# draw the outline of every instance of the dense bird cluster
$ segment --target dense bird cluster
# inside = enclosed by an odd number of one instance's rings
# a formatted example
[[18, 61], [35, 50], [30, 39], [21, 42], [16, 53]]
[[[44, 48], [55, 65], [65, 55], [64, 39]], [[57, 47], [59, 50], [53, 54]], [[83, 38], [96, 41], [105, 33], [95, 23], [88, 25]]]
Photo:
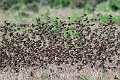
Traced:
[[[54, 64], [59, 65], [64, 63], [65, 64], [69, 64], [73, 65], [77, 63], [82, 67], [90, 63], [92, 68], [95, 65], [96, 61], [100, 61], [99, 67], [104, 67], [104, 65], [105, 61], [109, 61], [111, 63], [115, 62], [116, 65], [120, 65], [120, 32], [118, 32], [113, 21], [112, 20], [112, 16], [110, 15], [107, 23], [102, 23], [101, 24], [100, 19], [88, 19], [87, 15], [85, 14], [81, 17], [84, 19], [80, 20], [74, 20], [73, 22], [69, 22], [71, 18], [69, 16], [67, 21], [64, 21], [60, 20], [57, 16], [55, 20], [51, 20], [51, 18], [47, 16], [46, 21], [42, 22], [40, 18], [36, 18], [37, 23], [33, 24], [20, 24], [10, 23], [6, 21], [5, 20], [4, 25], [0, 27], [0, 31], [2, 32], [2, 38], [0, 46], [0, 68], [2, 69], [6, 67], [6, 66], [10, 66], [11, 68], [15, 69], [18, 67], [40, 66], [44, 66], [50, 64]], [[111, 58], [114, 56], [117, 56], [116, 62]], [[92, 22], [97, 21], [98, 21], [98, 26], [96, 27], [94, 23]], [[93, 25], [96, 29], [92, 29]], [[97, 16], [101, 16], [98, 13]], [[80, 69], [80, 66], [76, 68]]]

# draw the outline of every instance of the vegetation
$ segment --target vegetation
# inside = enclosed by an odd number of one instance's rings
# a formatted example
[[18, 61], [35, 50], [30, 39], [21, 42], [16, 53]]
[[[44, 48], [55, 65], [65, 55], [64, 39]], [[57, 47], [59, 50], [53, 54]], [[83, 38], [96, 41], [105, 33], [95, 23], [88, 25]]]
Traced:
[[119, 6], [120, 0], [115, 0], [117, 1], [111, 0], [109, 0], [109, 5], [111, 9], [115, 11], [120, 10], [120, 4]]
[[15, 80], [18, 80], [18, 78], [15, 78]]
[[1, 0], [0, 5], [1, 9], [6, 10], [7, 10], [12, 7], [12, 5], [16, 4], [17, 3], [19, 2], [15, 0]]
[[13, 8], [11, 9], [19, 10], [23, 5], [27, 5], [26, 8], [27, 6], [28, 10], [33, 10], [34, 12], [38, 12], [38, 8], [39, 10], [38, 6], [39, 6], [41, 2], [41, 5], [45, 5], [46, 4], [50, 6], [52, 8], [58, 8], [56, 9], [65, 7], [78, 8], [82, 8], [86, 6], [87, 5], [89, 5], [89, 7], [86, 7], [90, 9], [91, 12], [91, 8], [92, 6], [92, 10], [96, 8], [96, 5], [106, 1], [109, 2], [108, 8], [109, 7], [113, 10], [115, 11], [120, 10], [120, 4], [119, 6], [120, 0], [115, 0], [117, 1], [111, 0], [87, 0], [89, 1], [85, 0], [44, 0], [46, 1], [42, 0], [1, 0], [0, 3], [0, 8], [4, 10], [7, 10]]
[[50, 74], [46, 73], [41, 76], [42, 80], [48, 80], [50, 78]]
[[107, 68], [105, 66], [103, 69], [103, 75], [106, 76], [107, 70]]
[[39, 11], [39, 5], [38, 7], [39, 4], [35, 2], [27, 4], [27, 9], [32, 11], [36, 13]]
[[51, 8], [59, 8], [68, 7], [70, 3], [70, 1], [68, 0], [51, 0], [50, 5]]
[[79, 7], [77, 8], [82, 8], [84, 5], [85, 7], [85, 5], [87, 2], [87, 0], [70, 0], [70, 5], [72, 8]]
[[83, 77], [77, 76], [77, 79], [80, 80], [89, 80], [85, 77]]

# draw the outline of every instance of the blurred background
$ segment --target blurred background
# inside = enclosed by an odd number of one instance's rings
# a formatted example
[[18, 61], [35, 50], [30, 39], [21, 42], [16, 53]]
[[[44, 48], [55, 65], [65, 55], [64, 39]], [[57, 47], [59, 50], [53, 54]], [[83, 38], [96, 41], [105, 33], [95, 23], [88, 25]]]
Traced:
[[19, 22], [21, 23], [32, 22], [34, 21], [36, 17], [38, 17], [42, 15], [51, 16], [51, 17], [56, 16], [61, 18], [64, 19], [69, 16], [73, 16], [76, 17], [77, 15], [81, 15], [85, 13], [90, 14], [88, 15], [93, 15], [99, 13], [101, 13], [105, 19], [108, 14], [110, 14], [114, 16], [116, 23], [119, 23], [120, 19], [120, 0], [0, 0], [0, 22], [5, 20], [7, 19], [9, 21]]
[[[52, 8], [56, 8], [56, 9], [68, 7], [73, 8], [82, 8], [86, 6], [90, 6], [88, 7], [94, 10], [101, 2], [103, 4], [100, 4], [104, 6], [102, 6], [103, 8], [108, 7], [115, 11], [120, 10], [120, 0], [0, 0], [0, 7], [2, 10], [6, 10], [10, 9], [17, 10], [21, 9], [23, 6], [26, 7], [29, 11], [30, 9], [34, 11], [34, 12], [38, 12], [39, 8], [38, 9], [39, 5], [44, 6], [50, 6]], [[105, 3], [108, 2], [108, 4]]]

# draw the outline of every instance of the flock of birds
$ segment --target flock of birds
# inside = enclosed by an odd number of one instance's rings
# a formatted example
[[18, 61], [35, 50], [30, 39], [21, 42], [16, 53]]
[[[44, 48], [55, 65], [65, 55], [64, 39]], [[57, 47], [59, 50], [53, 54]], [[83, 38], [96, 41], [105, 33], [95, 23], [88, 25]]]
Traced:
[[[4, 25], [0, 27], [0, 31], [2, 34], [2, 38], [0, 48], [0, 69], [7, 67], [5, 66], [9, 66], [14, 69], [17, 70], [18, 67], [40, 66], [46, 66], [50, 64], [54, 64], [58, 65], [63, 64], [69, 64], [74, 65], [78, 63], [80, 67], [77, 67], [78, 70], [82, 69], [82, 67], [90, 63], [91, 67], [95, 66], [96, 61], [99, 61], [100, 63], [99, 67], [104, 67], [105, 61], [110, 61], [108, 62], [112, 63], [115, 61], [111, 58], [116, 55], [117, 55], [118, 59], [115, 62], [116, 66], [120, 64], [120, 33], [112, 20], [112, 16], [110, 15], [109, 14], [109, 19], [107, 23], [104, 23], [100, 22], [100, 19], [88, 19], [87, 14], [85, 14], [81, 17], [84, 19], [80, 20], [76, 20], [70, 23], [68, 22], [71, 18], [69, 16], [68, 21], [64, 21], [60, 20], [57, 16], [54, 22], [56, 24], [51, 24], [51, 18], [47, 16], [46, 18], [46, 22], [41, 22], [41, 18], [36, 18], [37, 23], [33, 24], [20, 24], [10, 23], [6, 21], [4, 21]], [[98, 26], [96, 27], [94, 22], [98, 20]], [[95, 29], [90, 28], [95, 26]], [[97, 16], [101, 16], [98, 13]]]

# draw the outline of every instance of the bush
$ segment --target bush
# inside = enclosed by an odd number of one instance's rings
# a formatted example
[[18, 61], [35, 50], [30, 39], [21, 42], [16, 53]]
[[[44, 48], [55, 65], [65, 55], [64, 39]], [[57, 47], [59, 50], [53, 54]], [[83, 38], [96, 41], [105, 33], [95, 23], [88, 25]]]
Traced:
[[[22, 6], [20, 5], [26, 4], [24, 5], [30, 4], [30, 6], [34, 6], [34, 4], [36, 8], [36, 4], [33, 2], [40, 2], [40, 0], [0, 0], [0, 8], [4, 10], [8, 10], [8, 9], [12, 8], [16, 10], [20, 8]], [[33, 4], [32, 5], [32, 3], [33, 3]]]
[[39, 3], [42, 5], [49, 5], [51, 1], [52, 0], [39, 0]]
[[10, 8], [13, 10], [20, 10], [24, 5], [20, 3], [18, 3], [14, 5]]
[[102, 3], [100, 2], [104, 2], [108, 0], [88, 0], [88, 2], [92, 5], [90, 6], [96, 7], [96, 5]]
[[19, 2], [26, 4], [32, 3], [35, 2], [40, 2], [42, 0], [19, 0]]
[[0, 8], [4, 10], [7, 10], [12, 7], [12, 5], [16, 4], [17, 2], [18, 4], [18, 0], [1, 0], [0, 4]]
[[27, 9], [32, 11], [35, 12], [35, 13], [39, 11], [39, 7], [37, 2], [35, 2], [27, 4]]
[[29, 17], [29, 14], [25, 13], [27, 12], [22, 11], [18, 13], [20, 17]]
[[87, 0], [70, 0], [70, 4], [71, 8], [73, 8], [77, 7], [78, 8], [82, 8], [87, 2]]
[[50, 7], [53, 8], [60, 8], [69, 6], [70, 2], [69, 0], [51, 0], [50, 3]]
[[110, 11], [111, 9], [109, 7], [109, 2], [107, 1], [108, 2], [103, 2], [97, 5], [96, 8], [97, 11], [101, 10], [102, 11]]
[[84, 7], [84, 12], [87, 13], [85, 12], [89, 13], [92, 13], [95, 9], [88, 1], [87, 3]]
[[109, 5], [111, 9], [115, 11], [120, 10], [120, 0], [109, 0]]

